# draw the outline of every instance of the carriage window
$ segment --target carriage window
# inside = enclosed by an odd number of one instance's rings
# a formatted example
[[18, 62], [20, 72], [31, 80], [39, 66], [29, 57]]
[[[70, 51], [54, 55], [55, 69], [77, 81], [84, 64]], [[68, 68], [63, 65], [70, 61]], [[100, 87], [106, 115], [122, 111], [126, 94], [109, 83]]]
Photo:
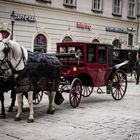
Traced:
[[[75, 54], [76, 52], [79, 56], [81, 61], [82, 59], [83, 61], [83, 48], [76, 46], [73, 47], [69, 46], [71, 47], [64, 46], [59, 48], [61, 49], [59, 50], [61, 54], [62, 53]], [[77, 60], [75, 56], [76, 55], [72, 55], [75, 57], [67, 58], [67, 55], [66, 58], [62, 57], [64, 58], [60, 58], [60, 60], [69, 60], [67, 59], [72, 60]]]
[[94, 47], [91, 43], [89, 46], [88, 44], [87, 53], [87, 62], [90, 63], [96, 63], [96, 50], [95, 45]]
[[99, 64], [106, 64], [106, 50], [105, 46], [99, 46], [98, 54], [99, 52], [98, 56], [99, 54]]

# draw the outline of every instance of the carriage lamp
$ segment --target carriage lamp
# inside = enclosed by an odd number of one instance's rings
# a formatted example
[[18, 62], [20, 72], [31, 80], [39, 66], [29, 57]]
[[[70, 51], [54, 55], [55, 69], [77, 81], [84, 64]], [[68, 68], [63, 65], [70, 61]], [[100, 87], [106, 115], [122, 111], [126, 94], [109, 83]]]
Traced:
[[77, 67], [74, 66], [73, 69], [74, 72], [77, 71]]
[[11, 39], [13, 40], [13, 36], [14, 26], [15, 21], [14, 18], [14, 12], [13, 10], [10, 16], [11, 18], [12, 31]]

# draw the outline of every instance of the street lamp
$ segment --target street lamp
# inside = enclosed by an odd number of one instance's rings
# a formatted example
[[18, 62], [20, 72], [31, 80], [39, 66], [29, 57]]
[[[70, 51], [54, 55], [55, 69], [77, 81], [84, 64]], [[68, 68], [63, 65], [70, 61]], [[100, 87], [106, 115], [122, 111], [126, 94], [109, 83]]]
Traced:
[[14, 19], [14, 11], [12, 11], [11, 16], [10, 14], [11, 20], [12, 30], [12, 34], [11, 38], [13, 41], [13, 32], [15, 20]]

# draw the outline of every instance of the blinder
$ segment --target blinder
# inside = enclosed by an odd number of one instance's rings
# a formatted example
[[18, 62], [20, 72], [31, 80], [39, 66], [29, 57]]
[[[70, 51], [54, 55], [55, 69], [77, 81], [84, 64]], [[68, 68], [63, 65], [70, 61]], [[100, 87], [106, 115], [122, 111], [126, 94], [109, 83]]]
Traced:
[[8, 79], [9, 78], [11, 74], [10, 75], [11, 71], [10, 73], [11, 69], [11, 67], [9, 62], [8, 59], [8, 53], [10, 49], [8, 46], [8, 44], [3, 42], [4, 46], [5, 46], [3, 50], [2, 50], [5, 56], [4, 57], [1, 61], [0, 59], [0, 79]]
[[7, 44], [6, 46], [5, 44], [5, 49], [4, 47], [3, 51], [5, 55], [6, 56], [7, 56], [10, 49]]

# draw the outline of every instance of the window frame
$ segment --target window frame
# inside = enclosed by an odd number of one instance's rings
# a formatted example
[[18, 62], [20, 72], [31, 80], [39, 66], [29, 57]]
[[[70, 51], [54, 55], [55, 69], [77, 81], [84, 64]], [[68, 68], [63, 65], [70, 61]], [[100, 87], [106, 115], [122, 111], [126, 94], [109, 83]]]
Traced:
[[[128, 5], [127, 5], [127, 17], [131, 19], [136, 19], [136, 0], [134, 0], [134, 2], [132, 2], [132, 0], [128, 0]], [[129, 7], [131, 5], [131, 10]], [[133, 8], [132, 8], [132, 5], [133, 5]], [[133, 12], [133, 15], [132, 15], [132, 12]], [[133, 10], [133, 11], [132, 11]], [[130, 15], [131, 14], [131, 15]]]
[[65, 7], [72, 8], [76, 8], [77, 6], [77, 0], [68, 0], [72, 2], [68, 3], [67, 0], [64, 0], [63, 4]]
[[[121, 17], [122, 15], [122, 0], [113, 0], [112, 13], [113, 16], [117, 16]], [[118, 11], [116, 12], [115, 10], [117, 7]], [[117, 3], [119, 5], [114, 5]], [[117, 1], [117, 2], [116, 3], [116, 1]]]
[[[92, 11], [95, 12], [99, 13], [103, 13], [103, 0], [96, 0], [92, 0]], [[96, 6], [93, 4], [98, 4]], [[98, 2], [100, 1], [100, 3]]]
[[52, 1], [50, 0], [36, 0], [36, 2], [45, 3], [50, 3], [50, 5]]

